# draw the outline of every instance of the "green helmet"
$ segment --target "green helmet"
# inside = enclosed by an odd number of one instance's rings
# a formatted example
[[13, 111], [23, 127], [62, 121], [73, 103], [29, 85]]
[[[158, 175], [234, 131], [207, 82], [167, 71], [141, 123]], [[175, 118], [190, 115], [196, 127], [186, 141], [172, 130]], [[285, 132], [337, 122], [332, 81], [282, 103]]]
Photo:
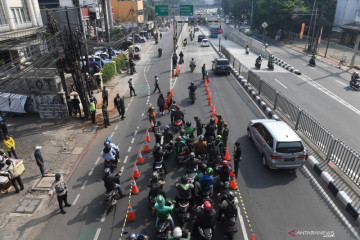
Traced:
[[157, 202], [159, 206], [164, 206], [165, 202], [165, 200], [163, 196], [161, 195], [160, 195], [156, 197], [156, 202]]
[[222, 137], [221, 135], [217, 135], [215, 139], [217, 140], [215, 141], [221, 141]]
[[207, 168], [205, 174], [210, 175], [214, 174], [213, 173], [213, 169], [211, 168]]

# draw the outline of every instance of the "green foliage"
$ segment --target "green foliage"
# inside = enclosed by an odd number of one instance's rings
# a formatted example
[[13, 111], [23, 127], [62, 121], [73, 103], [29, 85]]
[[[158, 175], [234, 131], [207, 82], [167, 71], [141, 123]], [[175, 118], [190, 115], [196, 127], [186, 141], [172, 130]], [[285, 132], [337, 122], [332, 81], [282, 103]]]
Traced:
[[101, 71], [102, 75], [103, 82], [105, 83], [111, 80], [112, 78], [115, 74], [115, 62], [110, 62], [106, 64], [105, 65], [102, 69]]
[[124, 69], [126, 65], [126, 55], [124, 53], [120, 53], [114, 60], [116, 63], [116, 68], [118, 73], [120, 73], [122, 69]]
[[221, 6], [224, 12], [224, 14], [228, 15], [230, 13], [231, 9], [231, 0], [221, 0]]
[[115, 27], [110, 31], [110, 35], [111, 37], [120, 38], [125, 36], [121, 29], [116, 27]]
[[51, 34], [47, 32], [44, 32], [40, 35], [44, 38], [46, 38], [50, 36]]
[[157, 19], [157, 16], [155, 16], [155, 8], [147, 2], [144, 2], [144, 7], [145, 15], [148, 16], [148, 20], [151, 21], [153, 21]]

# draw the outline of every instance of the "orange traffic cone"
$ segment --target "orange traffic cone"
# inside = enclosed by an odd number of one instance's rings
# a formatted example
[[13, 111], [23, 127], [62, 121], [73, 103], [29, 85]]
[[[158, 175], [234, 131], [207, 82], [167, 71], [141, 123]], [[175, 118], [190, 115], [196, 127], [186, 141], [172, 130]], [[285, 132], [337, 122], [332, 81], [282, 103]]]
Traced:
[[180, 68], [178, 63], [177, 68], [177, 75], [181, 74], [180, 73]]
[[229, 175], [231, 178], [234, 174], [232, 170], [231, 170], [229, 174]]
[[232, 189], [236, 189], [237, 187], [235, 179], [235, 178], [234, 174], [232, 177], [232, 181], [230, 185], [231, 190]]
[[252, 234], [251, 240], [255, 240], [255, 236], [256, 235]]
[[140, 177], [140, 174], [137, 166], [136, 165], [135, 161], [134, 164], [134, 172], [133, 177], [136, 178]]
[[149, 151], [149, 146], [146, 140], [145, 142], [144, 151], [147, 152]]
[[206, 80], [209, 82], [210, 82], [209, 75], [207, 72], [207, 76]]
[[205, 86], [209, 85], [208, 84], [207, 79], [205, 79]]
[[218, 120], [215, 116], [214, 118], [215, 122], [213, 123], [218, 124]]
[[150, 131], [153, 131], [154, 124], [153, 120], [151, 120], [151, 124]]
[[208, 106], [211, 106], [211, 94], [209, 95]]
[[138, 154], [138, 164], [143, 164], [144, 162], [141, 152], [140, 148]]
[[150, 142], [151, 141], [150, 136], [147, 128], [146, 130], [146, 136], [145, 141]]
[[172, 98], [173, 96], [173, 91], [171, 87], [170, 89], [170, 94]]
[[215, 114], [215, 106], [213, 101], [212, 110], [212, 114]]
[[132, 177], [131, 187], [132, 185], [131, 192], [133, 194], [138, 194], [139, 192], [138, 188], [135, 181], [134, 177]]
[[213, 104], [214, 112], [216, 111], [215, 108], [215, 102], [213, 100], [212, 106]]
[[228, 146], [226, 146], [226, 151], [225, 155], [224, 160], [230, 160], [229, 149], [228, 151]]
[[128, 221], [134, 221], [136, 217], [132, 208], [129, 202], [128, 205], [128, 212], [127, 217]]
[[210, 90], [208, 89], [206, 89], [206, 94], [209, 95], [210, 94]]

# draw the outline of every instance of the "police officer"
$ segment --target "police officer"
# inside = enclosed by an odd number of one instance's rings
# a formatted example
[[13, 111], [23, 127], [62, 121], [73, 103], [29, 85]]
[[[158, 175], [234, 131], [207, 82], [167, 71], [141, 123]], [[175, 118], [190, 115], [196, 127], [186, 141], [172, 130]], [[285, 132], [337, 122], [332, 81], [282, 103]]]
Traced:
[[203, 134], [203, 131], [204, 125], [197, 115], [195, 115], [194, 118], [195, 122], [196, 120], [196, 125], [197, 135], [198, 137]]
[[228, 137], [229, 133], [228, 124], [226, 123], [224, 123], [224, 129], [222, 133], [224, 147], [228, 146], [227, 145]]
[[64, 214], [66, 213], [63, 208], [63, 202], [65, 203], [65, 207], [69, 207], [72, 205], [67, 202], [67, 197], [68, 189], [64, 180], [62, 179], [60, 174], [56, 172], [55, 177], [55, 181], [52, 183], [50, 191], [48, 195], [51, 196], [53, 191], [55, 191], [57, 195], [57, 199], [59, 204], [59, 208], [60, 208], [62, 214]]
[[96, 123], [95, 119], [96, 113], [96, 105], [94, 99], [90, 99], [90, 110], [92, 122], [92, 124], [95, 124]]
[[222, 135], [224, 123], [224, 121], [221, 114], [218, 114], [218, 118], [217, 129], [217, 135]]

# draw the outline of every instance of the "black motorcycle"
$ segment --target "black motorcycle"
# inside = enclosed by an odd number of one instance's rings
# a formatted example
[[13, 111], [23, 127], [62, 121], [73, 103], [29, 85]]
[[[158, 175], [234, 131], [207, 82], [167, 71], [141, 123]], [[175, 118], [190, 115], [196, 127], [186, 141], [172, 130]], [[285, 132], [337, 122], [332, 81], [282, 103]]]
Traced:
[[162, 55], [162, 50], [158, 50], [158, 56], [161, 57]]
[[193, 105], [195, 102], [196, 96], [195, 98], [196, 93], [194, 92], [189, 92], [189, 97], [192, 102]]
[[261, 59], [260, 61], [256, 61], [255, 66], [256, 68], [260, 70], [262, 62]]
[[358, 79], [352, 79], [350, 82], [350, 87], [354, 89], [355, 90], [360, 90], [360, 80]]
[[165, 176], [166, 174], [165, 168], [164, 166], [163, 159], [160, 160], [162, 161], [154, 162], [154, 171], [158, 172], [159, 174], [159, 176]]
[[[161, 239], [165, 240], [168, 239], [167, 236], [169, 230], [171, 230], [171, 224], [169, 220], [165, 219], [159, 219], [158, 222], [156, 229], [156, 231], [157, 239]], [[167, 201], [165, 205], [167, 206], [171, 206], [173, 202]]]
[[107, 212], [110, 212], [111, 208], [117, 204], [117, 199], [121, 198], [120, 197], [117, 189], [116, 189], [109, 191], [105, 192], [104, 200], [105, 206]]
[[309, 65], [312, 67], [315, 67], [316, 66], [316, 62], [315, 59], [311, 58], [309, 61]]
[[178, 203], [178, 205], [179, 217], [182, 223], [188, 222], [190, 218], [189, 205], [190, 207], [190, 200], [188, 199], [180, 199]]
[[268, 62], [268, 66], [269, 70], [273, 71], [274, 69], [274, 63], [272, 62]]

